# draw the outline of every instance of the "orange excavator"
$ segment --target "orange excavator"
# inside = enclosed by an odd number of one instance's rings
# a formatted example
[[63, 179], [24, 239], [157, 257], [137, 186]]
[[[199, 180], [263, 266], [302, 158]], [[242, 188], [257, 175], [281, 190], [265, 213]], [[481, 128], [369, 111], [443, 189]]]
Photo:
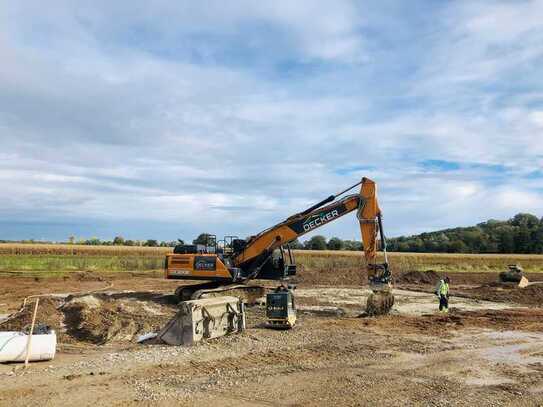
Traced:
[[[381, 211], [379, 207], [375, 182], [364, 177], [360, 182], [326, 199], [247, 239], [240, 239], [235, 236], [227, 236], [221, 241], [217, 241], [215, 236], [209, 234], [207, 243], [203, 245], [187, 245], [181, 244], [175, 247], [173, 254], [167, 254], [165, 262], [165, 278], [172, 279], [205, 280], [203, 284], [179, 286], [175, 293], [181, 301], [200, 298], [211, 295], [229, 295], [243, 292], [257, 296], [263, 295], [262, 287], [246, 284], [252, 279], [287, 280], [296, 274], [296, 265], [289, 243], [303, 235], [338, 219], [347, 214], [355, 211], [360, 227], [369, 285], [373, 293], [367, 299], [366, 312], [371, 315], [387, 314], [395, 302], [391, 290], [391, 277], [386, 252], [386, 242], [383, 230]], [[384, 262], [377, 263], [377, 244], [379, 240], [384, 256]], [[350, 194], [346, 193], [359, 186], [359, 192]]]

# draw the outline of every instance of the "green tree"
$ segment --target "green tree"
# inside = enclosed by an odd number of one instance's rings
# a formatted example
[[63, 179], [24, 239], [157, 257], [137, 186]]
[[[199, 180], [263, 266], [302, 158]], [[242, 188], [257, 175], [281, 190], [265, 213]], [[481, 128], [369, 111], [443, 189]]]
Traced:
[[531, 253], [532, 245], [532, 238], [530, 229], [526, 227], [519, 227], [514, 236], [514, 241], [515, 253]]
[[158, 241], [154, 239], [148, 239], [144, 244], [144, 246], [153, 247], [158, 247]]
[[124, 245], [125, 243], [125, 239], [121, 236], [116, 236], [113, 240], [113, 245]]
[[471, 227], [460, 227], [431, 232], [427, 232], [412, 236], [405, 236], [389, 239], [389, 251], [441, 252], [486, 253], [543, 253], [543, 220], [531, 214], [520, 213], [506, 221], [502, 221], [491, 219]]
[[213, 243], [211, 241], [210, 235], [211, 237], [212, 235], [208, 233], [201, 233], [197, 238], [193, 240], [193, 244], [198, 244], [205, 245], [209, 243]]
[[359, 251], [363, 250], [362, 242], [361, 241], [351, 240], [343, 240], [344, 250], [353, 251]]
[[524, 213], [520, 213], [516, 215], [515, 215], [511, 221], [512, 226], [517, 226], [523, 228], [531, 229], [535, 228], [539, 226], [539, 219], [535, 216], [531, 214]]
[[449, 247], [449, 251], [453, 253], [463, 253], [467, 251], [467, 247], [465, 243], [463, 241], [459, 240], [454, 240], [456, 241], [451, 242]]
[[309, 240], [305, 242], [304, 247], [309, 250], [326, 250], [327, 248], [326, 238], [324, 236], [320, 235], [316, 235], [309, 239]]
[[514, 236], [515, 232], [515, 228], [509, 225], [505, 225], [500, 227], [497, 231], [498, 250], [502, 253], [515, 253], [515, 241]]
[[[396, 250], [400, 252], [408, 252], [410, 247], [408, 242], [399, 242]], [[445, 249], [444, 251], [446, 251]]]
[[408, 242], [409, 251], [414, 252], [423, 252], [424, 250], [425, 245], [423, 240], [420, 238], [416, 238]]
[[297, 239], [295, 239], [289, 243], [290, 248], [292, 249], [299, 250], [304, 248], [303, 244]]
[[535, 253], [542, 254], [543, 252], [543, 219], [542, 219], [537, 229], [535, 230], [534, 235], [533, 252]]
[[342, 240], [340, 238], [336, 237], [332, 237], [328, 242], [327, 245], [327, 249], [330, 250], [341, 250], [344, 248], [344, 244]]

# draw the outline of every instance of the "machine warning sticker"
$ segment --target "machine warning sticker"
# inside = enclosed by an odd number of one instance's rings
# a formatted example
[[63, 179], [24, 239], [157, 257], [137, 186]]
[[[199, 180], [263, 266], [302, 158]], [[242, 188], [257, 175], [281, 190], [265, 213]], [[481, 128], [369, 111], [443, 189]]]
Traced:
[[216, 257], [214, 256], [195, 256], [194, 259], [194, 270], [207, 271], [215, 271], [216, 269]]

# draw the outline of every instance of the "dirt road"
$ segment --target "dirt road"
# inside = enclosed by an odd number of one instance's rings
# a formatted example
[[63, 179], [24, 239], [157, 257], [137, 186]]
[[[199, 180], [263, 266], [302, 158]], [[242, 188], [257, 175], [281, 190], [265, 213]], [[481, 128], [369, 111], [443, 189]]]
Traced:
[[[292, 331], [274, 331], [263, 328], [264, 310], [261, 306], [248, 308], [248, 329], [242, 334], [218, 339], [187, 348], [135, 344], [132, 339], [115, 334], [98, 336], [99, 340], [91, 341], [65, 334], [56, 359], [50, 362], [34, 363], [26, 373], [15, 365], [0, 365], [0, 405], [173, 405], [211, 405], [228, 406], [251, 405], [474, 405], [541, 405], [543, 401], [543, 309], [505, 301], [491, 302], [461, 297], [451, 299], [453, 310], [447, 316], [432, 312], [433, 296], [424, 292], [399, 291], [394, 314], [379, 318], [357, 318], [358, 303], [368, 293], [364, 287], [326, 287], [306, 286], [299, 288], [297, 297], [302, 309], [297, 326]], [[106, 277], [89, 275], [47, 282], [47, 290], [57, 292], [83, 291], [114, 285], [98, 296], [101, 305], [93, 315], [117, 316], [123, 322], [125, 315], [140, 315], [143, 309], [151, 321], [166, 317], [176, 309], [167, 297], [174, 284], [145, 276]], [[0, 281], [4, 311], [18, 309], [21, 296], [37, 293], [36, 282], [5, 278]], [[131, 327], [133, 333], [145, 328], [146, 319]], [[342, 312], [322, 312], [332, 308]], [[418, 287], [423, 291], [430, 285]]]

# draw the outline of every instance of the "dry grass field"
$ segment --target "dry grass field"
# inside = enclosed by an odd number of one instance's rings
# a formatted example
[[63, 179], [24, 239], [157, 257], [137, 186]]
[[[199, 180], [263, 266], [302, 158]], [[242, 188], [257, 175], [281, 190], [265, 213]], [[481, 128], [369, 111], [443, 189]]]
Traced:
[[136, 256], [161, 256], [166, 253], [171, 252], [173, 248], [167, 247], [122, 246], [79, 245], [61, 244], [40, 244], [2, 243], [0, 246], [0, 255], [66, 255], [89, 256], [121, 256], [125, 255]]
[[[520, 264], [527, 272], [543, 272], [543, 255], [505, 254], [473, 254], [439, 253], [410, 253], [390, 252], [388, 256], [388, 261], [393, 272], [397, 274], [408, 271], [425, 271], [432, 270], [438, 272], [499, 272], [505, 270], [508, 264]], [[362, 252], [354, 251], [295, 251], [295, 255], [299, 264], [316, 269], [343, 269], [347, 267], [362, 268], [364, 264], [364, 256]], [[383, 260], [381, 252], [379, 260]]]
[[[0, 271], [64, 272], [69, 271], [145, 271], [160, 270], [163, 265], [164, 255], [173, 249], [166, 247], [100, 246], [48, 244], [0, 244]], [[501, 272], [510, 264], [519, 264], [528, 272], [543, 272], [543, 255], [501, 254], [389, 253], [388, 258], [392, 271], [396, 274], [411, 270], [424, 271], [433, 270], [437, 272]], [[294, 254], [298, 264], [307, 269], [317, 271], [338, 270], [336, 271], [360, 270], [364, 268], [364, 257], [362, 252], [350, 251], [317, 251], [295, 250]]]

